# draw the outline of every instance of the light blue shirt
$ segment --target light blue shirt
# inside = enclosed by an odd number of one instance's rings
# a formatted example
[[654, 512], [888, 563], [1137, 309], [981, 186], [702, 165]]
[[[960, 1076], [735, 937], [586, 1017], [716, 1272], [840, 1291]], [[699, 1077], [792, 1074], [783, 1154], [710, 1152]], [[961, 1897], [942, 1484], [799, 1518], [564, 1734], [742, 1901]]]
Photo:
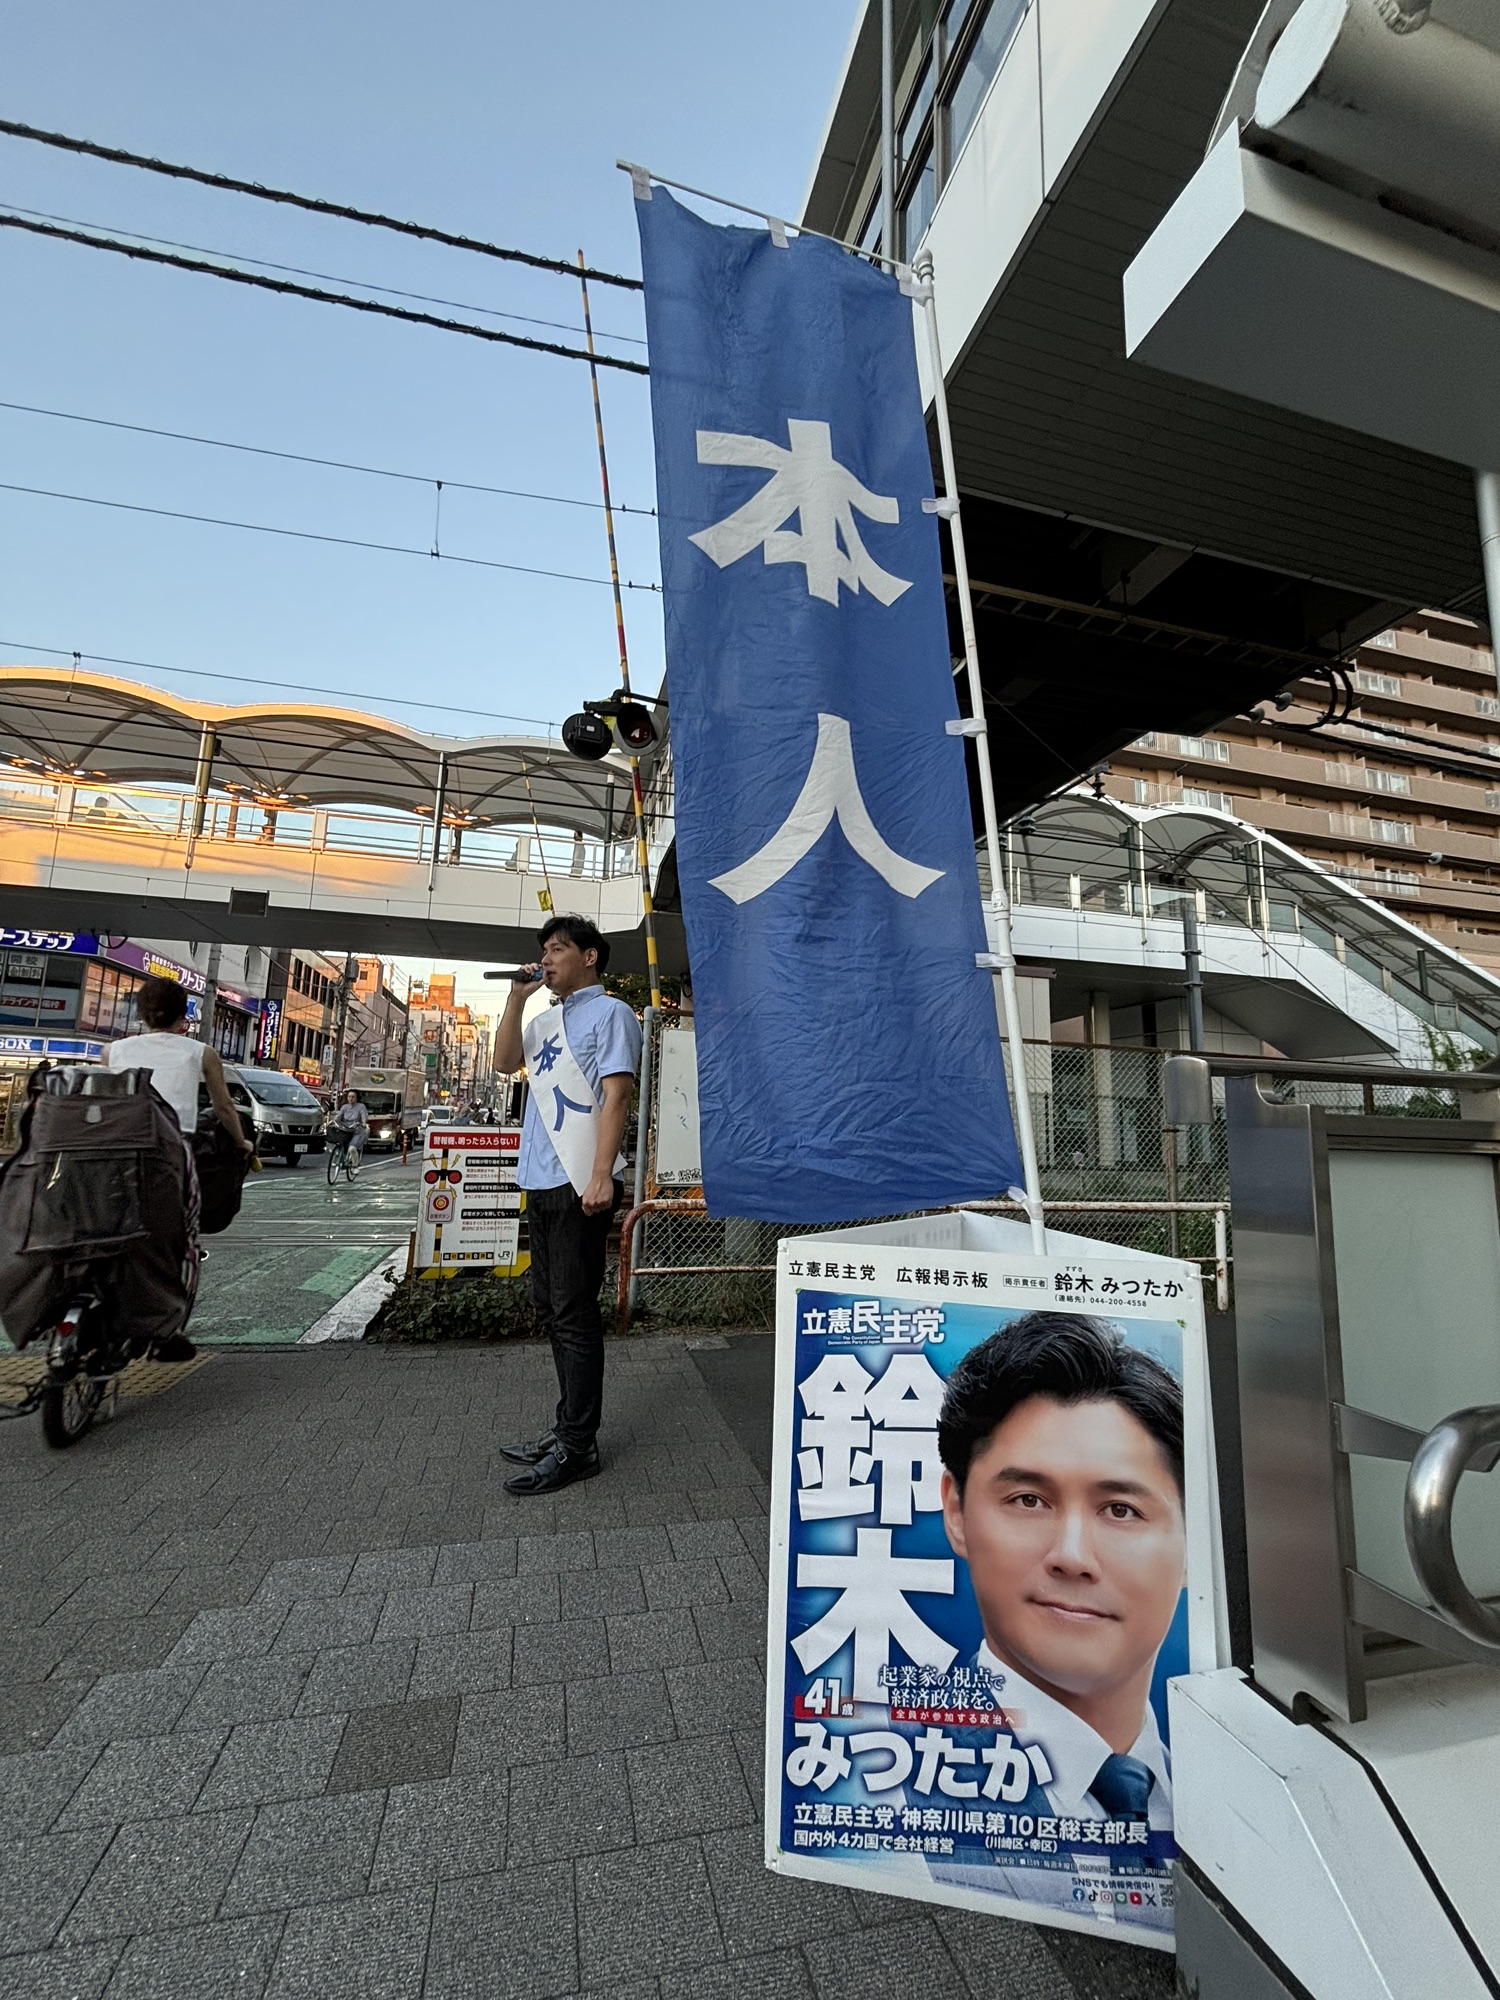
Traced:
[[[568, 1047], [598, 1099], [602, 1078], [614, 1074], [634, 1075], [639, 1062], [642, 1037], [640, 1024], [631, 1009], [596, 983], [570, 994], [560, 1003]], [[517, 1181], [520, 1188], [538, 1190], [563, 1186], [569, 1180], [544, 1125], [534, 1092], [528, 1095], [519, 1154]]]

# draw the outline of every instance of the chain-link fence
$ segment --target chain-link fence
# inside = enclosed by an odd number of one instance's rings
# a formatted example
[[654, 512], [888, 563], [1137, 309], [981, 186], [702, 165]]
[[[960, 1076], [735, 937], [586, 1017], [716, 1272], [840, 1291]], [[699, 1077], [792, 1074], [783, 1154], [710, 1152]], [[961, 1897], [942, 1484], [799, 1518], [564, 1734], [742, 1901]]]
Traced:
[[[1058, 1229], [1131, 1248], [1197, 1260], [1222, 1294], [1231, 1251], [1226, 1226], [1229, 1185], [1223, 1080], [1214, 1080], [1215, 1120], [1210, 1126], [1173, 1128], [1163, 1121], [1162, 1072], [1168, 1049], [1029, 1042], [1026, 1059], [1043, 1195]], [[707, 1216], [699, 1186], [681, 1176], [681, 1144], [689, 1124], [696, 1134], [696, 1108], [673, 1100], [675, 1065], [662, 1062], [662, 1038], [677, 1022], [648, 1019], [645, 1155], [635, 1199], [652, 1204], [632, 1227], [627, 1278], [619, 1289], [631, 1315], [659, 1325], [770, 1325], [774, 1314], [774, 1266], [778, 1239], [845, 1226], [833, 1223], [797, 1225]], [[1275, 1095], [1353, 1115], [1457, 1118], [1460, 1094], [1438, 1088], [1288, 1078], [1270, 1085]]]

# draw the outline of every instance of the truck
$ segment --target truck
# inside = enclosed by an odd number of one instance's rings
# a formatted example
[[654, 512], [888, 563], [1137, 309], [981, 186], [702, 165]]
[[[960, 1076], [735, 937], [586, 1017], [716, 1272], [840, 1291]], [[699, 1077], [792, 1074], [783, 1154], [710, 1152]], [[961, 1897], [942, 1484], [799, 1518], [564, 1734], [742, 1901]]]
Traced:
[[369, 1146], [395, 1149], [401, 1145], [403, 1132], [415, 1135], [419, 1130], [425, 1090], [424, 1074], [420, 1068], [356, 1068], [348, 1070], [346, 1089], [354, 1091], [365, 1105], [369, 1120]]

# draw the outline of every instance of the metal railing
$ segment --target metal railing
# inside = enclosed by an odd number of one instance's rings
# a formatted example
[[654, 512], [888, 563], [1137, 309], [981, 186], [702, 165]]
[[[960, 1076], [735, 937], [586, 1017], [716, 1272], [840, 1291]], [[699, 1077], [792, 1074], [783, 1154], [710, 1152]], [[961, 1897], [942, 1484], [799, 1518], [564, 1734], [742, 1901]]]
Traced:
[[[1048, 1216], [1101, 1241], [1198, 1262], [1213, 1279], [1215, 1302], [1228, 1305], [1232, 1270], [1228, 1162], [1222, 1074], [1215, 1078], [1212, 1125], [1173, 1127], [1163, 1119], [1162, 1070], [1170, 1051], [1142, 1046], [1027, 1043], [1026, 1064]], [[656, 1075], [662, 1022], [652, 1017], [647, 1021], [651, 1060], [642, 1069], [650, 1105], [643, 1140], [645, 1155], [634, 1204], [622, 1221], [622, 1255], [617, 1277], [622, 1322], [637, 1308], [660, 1321], [681, 1324], [770, 1324], [776, 1244], [780, 1238], [826, 1230], [833, 1224], [794, 1225], [709, 1217], [699, 1189], [663, 1186], [657, 1178]], [[1496, 1088], [1496, 1078], [1390, 1069], [1379, 1082], [1337, 1064], [1291, 1063], [1274, 1059], [1213, 1057], [1215, 1070], [1251, 1068], [1268, 1074], [1289, 1098], [1351, 1115], [1457, 1120], [1462, 1093]], [[1019, 1213], [1011, 1204], [973, 1203], [991, 1213]]]
[[[843, 1225], [822, 1223], [794, 1225], [709, 1217], [704, 1200], [656, 1197], [636, 1204], [621, 1219], [616, 1280], [616, 1329], [623, 1333], [630, 1323], [632, 1291], [651, 1283], [650, 1307], [689, 1323], [767, 1323], [774, 1306], [775, 1245], [784, 1237], [824, 1234]], [[1226, 1313], [1230, 1303], [1230, 1257], [1227, 1201], [1089, 1201], [1049, 1203], [1048, 1215], [1092, 1219], [1103, 1241], [1120, 1240], [1122, 1247], [1159, 1249], [1199, 1263], [1213, 1279], [1216, 1310]], [[678, 1261], [637, 1262], [637, 1225], [675, 1217]], [[1211, 1218], [1213, 1249], [1209, 1254], [1171, 1249], [1156, 1242], [1129, 1242], [1130, 1237], [1166, 1235], [1174, 1243], [1189, 1218]], [[1023, 1205], [1010, 1200], [964, 1204], [965, 1210], [1025, 1217]], [[728, 1253], [736, 1234], [739, 1244], [760, 1251], [753, 1261], [740, 1261]], [[658, 1287], [673, 1280], [680, 1297], [660, 1298]], [[714, 1235], [721, 1238], [724, 1253], [715, 1260]]]
[[[181, 789], [145, 787], [115, 788], [7, 781], [0, 789], [0, 824], [61, 826], [102, 838], [152, 836], [187, 843], [233, 842], [282, 850], [362, 855], [420, 865], [431, 861], [433, 832], [429, 819], [407, 814], [218, 794], [207, 799], [201, 831], [193, 836], [194, 796]], [[633, 843], [536, 830], [524, 823], [479, 824], [456, 813], [444, 817], [441, 863], [598, 881], [630, 876], [635, 864]]]

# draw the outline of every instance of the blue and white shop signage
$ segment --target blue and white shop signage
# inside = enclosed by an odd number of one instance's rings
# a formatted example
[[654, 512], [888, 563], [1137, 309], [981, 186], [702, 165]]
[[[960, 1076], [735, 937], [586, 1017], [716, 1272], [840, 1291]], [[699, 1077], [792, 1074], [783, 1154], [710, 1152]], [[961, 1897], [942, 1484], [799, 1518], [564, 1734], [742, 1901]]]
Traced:
[[1200, 1277], [1193, 1266], [1049, 1231], [1050, 1258], [1025, 1253], [1026, 1228], [974, 1213], [787, 1239], [780, 1248], [768, 1669], [765, 1860], [778, 1871], [1171, 1948], [1173, 1823], [1167, 1680], [1221, 1664]]
[[0, 948], [10, 948], [32, 952], [94, 956], [98, 954], [99, 942], [97, 935], [63, 930], [28, 929], [0, 927]]
[[1002, 1194], [1021, 1179], [1004, 1078], [980, 902], [962, 741], [946, 729], [956, 716], [931, 474], [908, 300], [893, 277], [819, 239], [710, 225], [659, 188], [636, 184], [650, 347], [681, 893], [694, 985], [704, 1189], [712, 1212], [783, 1221], [850, 1219]]

